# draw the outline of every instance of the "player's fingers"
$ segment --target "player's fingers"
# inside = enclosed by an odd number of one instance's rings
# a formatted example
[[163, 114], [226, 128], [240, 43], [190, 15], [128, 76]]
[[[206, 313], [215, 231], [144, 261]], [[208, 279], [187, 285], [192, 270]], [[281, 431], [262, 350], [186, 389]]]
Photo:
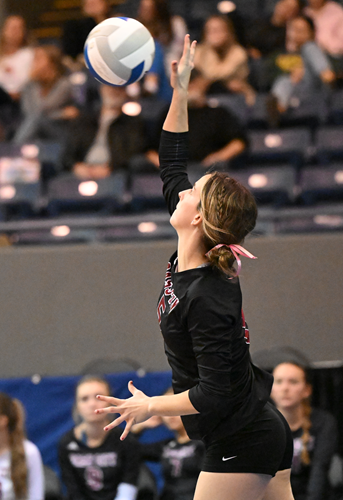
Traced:
[[128, 388], [132, 395], [134, 395], [138, 390], [134, 385], [132, 381], [129, 381], [128, 386]]
[[116, 413], [120, 413], [125, 410], [117, 406], [111, 406], [109, 407], [96, 409], [95, 412], [95, 413], [100, 414], [107, 414]]
[[182, 57], [187, 57], [187, 55], [189, 51], [190, 39], [190, 35], [188, 34], [186, 34], [184, 40], [184, 44]]
[[193, 64], [195, 54], [196, 44], [197, 46], [197, 42], [198, 41], [194, 40], [191, 45], [190, 50], [190, 60]]
[[96, 398], [107, 403], [114, 405], [120, 404], [122, 401], [121, 399], [115, 398], [111, 396], [97, 395]]
[[104, 427], [104, 430], [107, 431], [108, 431], [119, 425], [123, 422], [125, 421], [125, 417], [121, 416], [118, 417], [118, 418], [113, 421], [109, 424]]
[[126, 438], [135, 422], [134, 419], [129, 419], [131, 420], [127, 421], [125, 428], [120, 438], [122, 441]]

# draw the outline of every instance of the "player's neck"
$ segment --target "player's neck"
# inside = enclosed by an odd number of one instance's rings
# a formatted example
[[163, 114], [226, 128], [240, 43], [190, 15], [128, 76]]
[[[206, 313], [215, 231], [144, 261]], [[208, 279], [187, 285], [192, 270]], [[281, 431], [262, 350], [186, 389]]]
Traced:
[[194, 269], [207, 262], [204, 252], [198, 238], [194, 233], [190, 235], [179, 234], [178, 245], [178, 272]]

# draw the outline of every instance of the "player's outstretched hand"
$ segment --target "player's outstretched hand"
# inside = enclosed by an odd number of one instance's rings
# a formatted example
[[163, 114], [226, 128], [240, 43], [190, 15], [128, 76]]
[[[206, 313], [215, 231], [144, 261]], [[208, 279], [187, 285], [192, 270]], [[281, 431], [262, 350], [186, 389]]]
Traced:
[[173, 89], [177, 90], [178, 89], [187, 91], [191, 72], [194, 67], [194, 58], [196, 45], [197, 41], [190, 42], [190, 37], [187, 33], [184, 40], [184, 47], [182, 56], [179, 62], [175, 61], [171, 62], [171, 78], [170, 82]]
[[97, 395], [97, 398], [112, 406], [95, 410], [96, 413], [103, 413], [108, 414], [117, 413], [121, 415], [103, 429], [107, 431], [119, 425], [125, 421], [126, 423], [125, 428], [120, 439], [124, 440], [130, 431], [133, 425], [143, 422], [152, 416], [149, 412], [149, 406], [150, 398], [134, 386], [132, 381], [129, 381], [128, 388], [132, 395], [132, 397], [125, 399], [121, 399], [109, 396]]

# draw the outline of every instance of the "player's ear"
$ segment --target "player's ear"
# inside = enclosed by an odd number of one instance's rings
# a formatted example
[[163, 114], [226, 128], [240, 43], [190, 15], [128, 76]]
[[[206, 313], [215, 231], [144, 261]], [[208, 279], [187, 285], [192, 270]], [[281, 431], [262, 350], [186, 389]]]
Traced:
[[202, 214], [199, 212], [198, 212], [193, 219], [191, 223], [191, 225], [197, 226], [201, 224], [202, 222]]

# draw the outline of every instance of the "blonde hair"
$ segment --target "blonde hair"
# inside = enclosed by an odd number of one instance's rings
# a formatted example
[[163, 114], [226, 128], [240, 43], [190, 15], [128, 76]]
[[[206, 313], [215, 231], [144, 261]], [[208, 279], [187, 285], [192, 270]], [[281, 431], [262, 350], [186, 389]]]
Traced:
[[22, 405], [18, 400], [10, 398], [11, 397], [4, 393], [0, 393], [0, 415], [5, 415], [8, 419], [8, 427], [10, 447], [11, 459], [10, 469], [11, 473], [11, 478], [16, 499], [24, 499], [27, 497], [28, 487], [27, 483], [28, 475], [26, 459], [24, 447], [25, 432], [24, 431], [24, 413]]
[[311, 416], [312, 408], [309, 399], [309, 397], [302, 402], [303, 414], [303, 421], [302, 425], [303, 433], [301, 439], [303, 444], [301, 454], [301, 462], [305, 465], [309, 465], [311, 461], [308, 448], [309, 446], [311, 436], [310, 435], [310, 429], [312, 425], [311, 420]]
[[222, 244], [226, 245], [242, 243], [246, 235], [252, 231], [256, 224], [257, 210], [255, 199], [248, 189], [227, 174], [220, 172], [214, 172], [203, 187], [201, 194], [201, 198], [199, 209], [203, 216], [202, 226], [204, 235], [203, 242], [208, 259], [210, 263], [218, 268], [226, 274], [233, 276], [235, 273], [233, 268], [234, 258], [233, 254], [227, 246], [223, 246], [219, 248], [214, 248], [217, 244]]

